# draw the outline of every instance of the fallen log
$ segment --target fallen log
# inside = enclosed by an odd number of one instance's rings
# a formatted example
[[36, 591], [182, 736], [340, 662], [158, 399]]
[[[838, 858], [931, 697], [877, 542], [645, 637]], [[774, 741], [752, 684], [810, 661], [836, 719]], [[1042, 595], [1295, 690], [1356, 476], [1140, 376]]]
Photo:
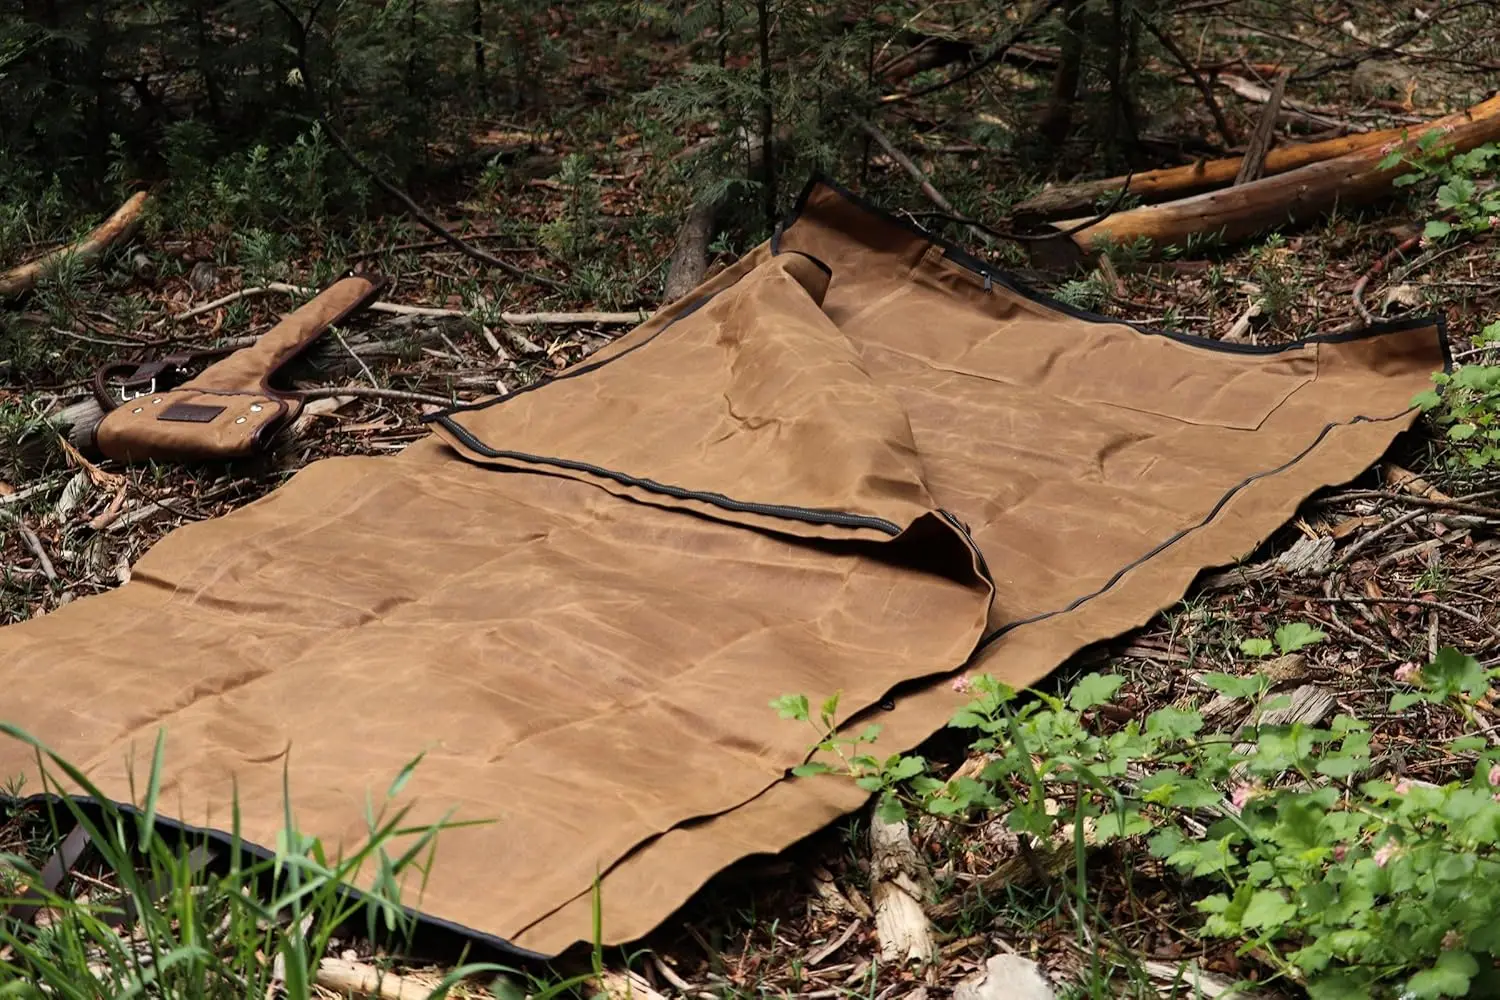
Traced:
[[923, 908], [923, 901], [930, 896], [931, 876], [911, 840], [909, 829], [905, 821], [892, 822], [882, 818], [877, 811], [871, 817], [869, 832], [873, 907], [882, 962], [902, 964], [913, 960], [925, 965], [937, 956], [938, 948], [932, 926]]
[[[1137, 173], [1130, 179], [1129, 194], [1149, 203], [1200, 193], [1230, 184], [1234, 181], [1244, 161], [1243, 155]], [[1316, 142], [1271, 148], [1262, 164], [1262, 177], [1268, 177], [1372, 147], [1378, 147], [1400, 140], [1414, 130], [1410, 126], [1350, 135]], [[1014, 206], [1012, 214], [1015, 219], [1050, 219], [1086, 210], [1120, 189], [1126, 178], [1118, 176], [1050, 188]], [[1500, 116], [1500, 94], [1472, 108], [1434, 120], [1425, 128]]]
[[42, 279], [52, 274], [67, 261], [71, 260], [87, 264], [102, 256], [112, 245], [129, 237], [139, 225], [148, 196], [144, 190], [132, 196], [103, 223], [79, 241], [44, 255], [36, 260], [14, 267], [0, 275], [0, 300], [17, 298], [33, 289]]
[[[1415, 152], [1420, 136], [1441, 128], [1444, 136], [1435, 148], [1459, 154], [1500, 138], [1500, 115], [1492, 111], [1485, 117], [1465, 115], [1463, 123], [1441, 123], [1416, 131], [1402, 143], [1366, 148], [1242, 185], [1114, 214], [1075, 232], [1071, 230], [1090, 222], [1086, 217], [1051, 223], [1058, 231], [1063, 232], [1085, 253], [1101, 250], [1108, 244], [1129, 244], [1144, 238], [1155, 248], [1180, 245], [1193, 235], [1213, 236], [1225, 242], [1237, 241], [1277, 226], [1300, 222], [1331, 209], [1335, 204], [1358, 205], [1375, 201], [1388, 193], [1395, 178], [1410, 169], [1403, 163], [1381, 166], [1388, 153], [1397, 148]], [[1500, 106], [1500, 99], [1485, 103]]]

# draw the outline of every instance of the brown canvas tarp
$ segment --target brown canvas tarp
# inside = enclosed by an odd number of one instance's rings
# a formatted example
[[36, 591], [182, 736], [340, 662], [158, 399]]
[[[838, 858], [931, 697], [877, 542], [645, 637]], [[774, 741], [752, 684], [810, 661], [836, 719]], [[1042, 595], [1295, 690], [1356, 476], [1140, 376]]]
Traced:
[[[1198, 571], [1246, 556], [1314, 490], [1358, 476], [1415, 417], [1408, 402], [1448, 360], [1440, 324], [1429, 320], [1267, 349], [1226, 345], [1085, 316], [1027, 293], [980, 262], [818, 181], [776, 237], [609, 347], [553, 380], [435, 418], [433, 435], [396, 458], [337, 458], [311, 464], [274, 493], [221, 519], [179, 527], [139, 560], [129, 585], [0, 632], [0, 718], [23, 725], [123, 801], [159, 727], [168, 730], [163, 812], [196, 828], [226, 829], [236, 787], [246, 837], [270, 846], [282, 822], [282, 768], [287, 768], [300, 829], [333, 844], [362, 836], [365, 806], [414, 755], [427, 754], [403, 793], [419, 822], [446, 814], [494, 822], [446, 832], [419, 906], [428, 919], [549, 955], [590, 936], [592, 886], [600, 873], [606, 941], [626, 941], [649, 931], [717, 870], [748, 854], [778, 850], [859, 805], [863, 795], [841, 778], [786, 779], [806, 751], [808, 730], [779, 720], [767, 703], [783, 693], [841, 694], [844, 718], [883, 723], [882, 748], [908, 749], [942, 726], [961, 700], [948, 681], [957, 670], [985, 671], [1015, 685], [1037, 681], [1079, 648], [1135, 627], [1182, 595]], [[34, 768], [22, 747], [0, 743], [0, 775]]]

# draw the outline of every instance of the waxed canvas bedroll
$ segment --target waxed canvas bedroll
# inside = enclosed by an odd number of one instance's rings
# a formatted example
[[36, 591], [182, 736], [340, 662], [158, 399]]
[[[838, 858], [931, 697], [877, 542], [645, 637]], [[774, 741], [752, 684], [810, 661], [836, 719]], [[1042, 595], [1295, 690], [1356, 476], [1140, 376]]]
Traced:
[[[776, 237], [584, 362], [534, 387], [435, 416], [431, 435], [394, 458], [339, 457], [310, 464], [273, 493], [222, 518], [178, 527], [138, 561], [129, 584], [0, 631], [0, 716], [39, 737], [121, 802], [162, 726], [167, 735], [162, 811], [190, 829], [226, 831], [237, 789], [244, 837], [271, 846], [282, 824], [284, 768], [300, 830], [334, 844], [362, 838], [366, 806], [415, 755], [426, 755], [400, 796], [418, 823], [447, 815], [491, 823], [446, 831], [417, 907], [426, 920], [539, 956], [590, 938], [596, 874], [606, 943], [640, 938], [718, 871], [746, 855], [779, 850], [861, 805], [865, 795], [842, 778], [788, 779], [807, 751], [809, 730], [778, 719], [767, 703], [783, 693], [841, 694], [841, 721], [882, 723], [881, 750], [910, 749], [942, 726], [964, 698], [950, 684], [957, 671], [986, 672], [1016, 686], [1037, 681], [1079, 649], [1136, 627], [1180, 597], [1200, 571], [1245, 557], [1317, 489], [1356, 478], [1416, 416], [1409, 403], [1450, 360], [1440, 320], [1425, 319], [1276, 347], [1229, 345], [1085, 315], [1033, 294], [954, 247], [816, 178]], [[0, 742], [0, 775], [33, 772], [31, 753]]]

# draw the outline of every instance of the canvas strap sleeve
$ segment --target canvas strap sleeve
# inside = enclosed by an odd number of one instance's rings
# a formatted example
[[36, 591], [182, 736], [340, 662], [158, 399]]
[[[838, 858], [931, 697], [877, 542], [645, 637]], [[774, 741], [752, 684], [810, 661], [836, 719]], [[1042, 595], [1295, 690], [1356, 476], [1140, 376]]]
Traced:
[[276, 432], [296, 415], [302, 405], [296, 394], [274, 391], [268, 383], [278, 370], [307, 349], [320, 334], [371, 303], [380, 289], [380, 282], [363, 276], [344, 277], [283, 318], [252, 345], [228, 355], [178, 387], [133, 398], [107, 413], [95, 431], [95, 442], [101, 454], [126, 462], [157, 460], [198, 461], [241, 457], [265, 448]]

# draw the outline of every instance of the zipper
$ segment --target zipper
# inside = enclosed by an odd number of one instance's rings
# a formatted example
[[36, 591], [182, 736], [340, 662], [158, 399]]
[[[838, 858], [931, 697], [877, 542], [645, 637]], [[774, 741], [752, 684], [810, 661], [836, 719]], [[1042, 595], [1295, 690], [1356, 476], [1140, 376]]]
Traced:
[[966, 541], [968, 546], [972, 551], [976, 560], [978, 569], [985, 580], [993, 585], [993, 580], [983, 552], [976, 542], [968, 525], [945, 508], [938, 508], [937, 513], [954, 527]]
[[893, 537], [901, 534], [902, 528], [894, 522], [879, 517], [787, 505], [758, 503], [738, 500], [713, 492], [692, 490], [626, 474], [587, 462], [493, 449], [444, 413], [435, 420], [452, 433], [467, 447], [489, 458], [513, 460], [538, 465], [545, 465], [585, 473], [681, 500], [699, 501], [730, 511], [775, 517], [813, 524], [875, 529]]

